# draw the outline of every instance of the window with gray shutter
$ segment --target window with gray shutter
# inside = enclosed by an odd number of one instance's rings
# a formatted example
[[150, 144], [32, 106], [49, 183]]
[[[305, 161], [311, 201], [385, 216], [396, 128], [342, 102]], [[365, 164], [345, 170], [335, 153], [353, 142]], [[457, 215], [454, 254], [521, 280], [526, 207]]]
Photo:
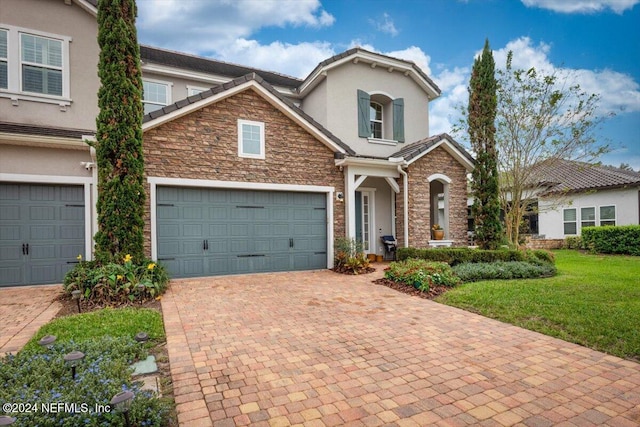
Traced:
[[370, 96], [367, 92], [360, 90], [357, 91], [358, 121], [358, 136], [363, 138], [367, 138], [371, 136], [370, 117]]
[[393, 100], [393, 140], [400, 142], [405, 142], [404, 127], [404, 102], [403, 98], [398, 98]]

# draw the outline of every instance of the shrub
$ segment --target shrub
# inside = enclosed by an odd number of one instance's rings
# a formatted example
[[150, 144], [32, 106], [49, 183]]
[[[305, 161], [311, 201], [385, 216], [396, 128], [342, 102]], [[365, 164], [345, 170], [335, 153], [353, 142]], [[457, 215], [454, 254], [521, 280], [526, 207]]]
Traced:
[[582, 239], [580, 236], [566, 236], [565, 239], [563, 247], [566, 249], [584, 249]]
[[93, 261], [82, 261], [73, 269], [67, 273], [64, 279], [64, 291], [70, 294], [74, 290], [80, 290], [86, 300], [100, 303], [115, 304], [121, 304], [138, 300], [143, 301], [159, 296], [166, 290], [169, 280], [168, 273], [163, 266], [152, 261], [148, 260], [139, 265], [134, 264], [131, 255], [126, 255], [121, 264], [113, 262], [103, 265]]
[[582, 239], [584, 247], [595, 253], [616, 254], [622, 254], [640, 256], [640, 225], [630, 225], [628, 226], [610, 226], [586, 227], [582, 229]]
[[[41, 408], [36, 412], [10, 413], [18, 419], [17, 424], [27, 426], [124, 426], [123, 416], [110, 406], [110, 400], [117, 393], [129, 389], [135, 394], [129, 414], [131, 425], [160, 426], [166, 421], [170, 405], [166, 400], [159, 399], [151, 392], [141, 390], [141, 383], [132, 381], [129, 365], [132, 361], [146, 357], [145, 348], [131, 338], [100, 337], [89, 341], [78, 342], [55, 343], [50, 349], [34, 348], [20, 352], [17, 356], [8, 356], [0, 361], [0, 402], [22, 402], [36, 404], [62, 402], [76, 406], [56, 411], [48, 411]], [[65, 354], [74, 350], [85, 352], [85, 357], [78, 365], [75, 380], [71, 376], [70, 369], [66, 366], [63, 358]], [[104, 408], [109, 408], [109, 412], [97, 410], [95, 405], [100, 405]]]
[[554, 263], [553, 255], [547, 251], [538, 250], [534, 251], [524, 250], [511, 250], [507, 249], [493, 250], [487, 250], [464, 248], [440, 248], [428, 249], [406, 248], [398, 248], [397, 255], [398, 260], [405, 260], [411, 258], [416, 258], [431, 261], [445, 262], [452, 266], [463, 263], [478, 263], [482, 262], [487, 263], [501, 261], [528, 261], [534, 259]]
[[453, 272], [450, 266], [444, 262], [429, 262], [424, 260], [414, 259], [410, 259], [404, 261], [392, 262], [389, 267], [385, 272], [385, 278], [410, 285], [423, 292], [428, 291], [432, 285], [454, 286], [459, 284], [460, 280]]
[[470, 282], [483, 280], [502, 279], [506, 280], [513, 279], [535, 278], [542, 277], [549, 277], [556, 274], [556, 269], [553, 264], [545, 262], [535, 264], [528, 262], [514, 261], [508, 262], [480, 263], [465, 263], [454, 266], [453, 270], [458, 277], [464, 282]]
[[361, 244], [354, 239], [342, 238], [337, 238], [334, 244], [334, 267], [337, 271], [344, 272], [348, 272], [356, 274], [369, 267], [369, 261], [364, 252]]

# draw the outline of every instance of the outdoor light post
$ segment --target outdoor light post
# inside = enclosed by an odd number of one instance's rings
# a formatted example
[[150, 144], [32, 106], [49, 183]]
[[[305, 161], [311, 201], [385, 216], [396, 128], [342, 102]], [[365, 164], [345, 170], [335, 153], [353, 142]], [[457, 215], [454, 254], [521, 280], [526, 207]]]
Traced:
[[55, 341], [56, 341], [57, 337], [53, 335], [47, 335], [43, 337], [38, 341], [39, 345], [48, 349], [50, 349]]
[[7, 426], [11, 425], [15, 423], [16, 419], [15, 417], [5, 416], [7, 415], [4, 415], [0, 416], [0, 426]]
[[134, 338], [136, 342], [143, 343], [147, 341], [148, 341], [149, 338], [147, 333], [143, 332], [140, 332], [136, 334]]
[[76, 300], [78, 309], [78, 313], [82, 312], [81, 311], [80, 302], [81, 293], [83, 293], [79, 290], [76, 290], [72, 291], [72, 299]]
[[64, 358], [65, 362], [71, 366], [72, 372], [72, 379], [75, 379], [76, 373], [76, 367], [77, 363], [85, 357], [84, 353], [83, 353], [79, 351], [72, 351], [64, 356]]
[[126, 427], [130, 426], [128, 414], [135, 394], [131, 391], [127, 390], [114, 395], [110, 402], [115, 408], [117, 410], [123, 413], [125, 419], [125, 423]]

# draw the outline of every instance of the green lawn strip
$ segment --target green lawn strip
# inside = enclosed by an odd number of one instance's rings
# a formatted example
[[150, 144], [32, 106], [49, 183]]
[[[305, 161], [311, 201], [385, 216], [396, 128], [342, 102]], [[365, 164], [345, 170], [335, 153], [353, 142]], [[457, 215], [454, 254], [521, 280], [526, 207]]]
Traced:
[[[141, 389], [142, 384], [131, 377], [130, 363], [146, 358], [148, 347], [164, 339], [162, 315], [156, 310], [127, 308], [123, 309], [107, 309], [56, 319], [41, 328], [24, 349], [15, 356], [0, 358], [0, 384], [5, 384], [0, 390], [0, 402], [28, 402], [38, 410], [24, 411], [13, 409], [11, 415], [17, 417], [19, 425], [35, 425], [96, 426], [124, 426], [123, 416], [108, 404], [114, 395], [125, 390], [133, 392], [135, 396], [128, 415], [133, 425], [156, 426], [166, 425], [173, 404], [165, 398], [158, 399], [152, 392]], [[64, 360], [64, 355], [74, 350], [82, 351], [86, 356], [77, 363], [75, 378], [69, 366]], [[56, 342], [49, 348], [43, 348], [37, 344], [40, 337], [51, 334], [57, 336]], [[141, 331], [147, 332], [152, 340], [144, 346], [134, 340], [135, 334]]]
[[500, 281], [484, 281], [466, 284], [454, 289], [439, 297], [437, 301], [562, 339], [625, 358], [640, 360], [640, 257], [592, 255], [571, 251], [556, 251], [558, 275], [553, 278]]
[[147, 332], [151, 341], [161, 341], [165, 337], [161, 312], [150, 309], [125, 308], [117, 309], [106, 308], [106, 309], [70, 316], [62, 317], [54, 320], [41, 328], [38, 332], [26, 345], [25, 349], [38, 348], [38, 342], [44, 335], [55, 335], [58, 342], [66, 342], [71, 340], [78, 342], [105, 336], [111, 336], [115, 338], [128, 337], [132, 338], [139, 332]]

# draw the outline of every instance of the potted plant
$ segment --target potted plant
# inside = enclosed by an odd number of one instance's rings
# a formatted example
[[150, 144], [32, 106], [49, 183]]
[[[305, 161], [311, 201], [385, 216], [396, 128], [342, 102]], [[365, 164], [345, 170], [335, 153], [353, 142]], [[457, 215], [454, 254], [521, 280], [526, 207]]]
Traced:
[[443, 240], [444, 238], [444, 229], [438, 224], [434, 224], [432, 227], [433, 236], [434, 240]]

